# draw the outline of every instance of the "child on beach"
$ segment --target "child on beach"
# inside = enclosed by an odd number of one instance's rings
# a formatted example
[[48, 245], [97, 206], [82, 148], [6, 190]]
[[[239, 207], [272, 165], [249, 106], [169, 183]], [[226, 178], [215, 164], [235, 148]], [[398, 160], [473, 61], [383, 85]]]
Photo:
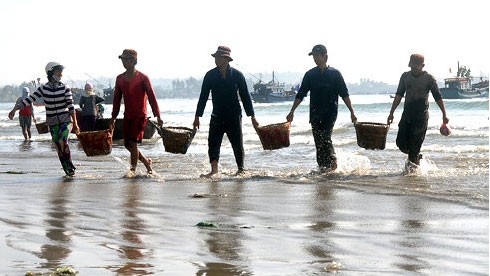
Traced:
[[402, 116], [398, 125], [399, 128], [396, 140], [396, 144], [403, 153], [408, 154], [408, 160], [415, 165], [420, 165], [420, 160], [422, 157], [420, 150], [425, 138], [428, 124], [429, 114], [428, 110], [429, 108], [428, 96], [430, 91], [434, 99], [442, 112], [442, 120], [444, 124], [448, 124], [449, 120], [446, 115], [444, 103], [435, 78], [430, 74], [423, 70], [424, 65], [424, 56], [419, 54], [412, 54], [408, 65], [412, 70], [404, 72], [401, 76], [397, 90], [387, 121], [388, 125], [392, 123], [394, 118], [394, 112], [405, 95], [405, 101]]
[[50, 62], [45, 66], [45, 71], [47, 75], [48, 82], [40, 87], [28, 97], [16, 104], [8, 116], [12, 120], [17, 110], [20, 110], [40, 99], [44, 100], [46, 112], [46, 123], [49, 127], [52, 140], [56, 146], [59, 159], [66, 176], [74, 176], [76, 168], [72, 162], [68, 141], [68, 136], [71, 130], [72, 122], [74, 132], [78, 134], [79, 130], [75, 114], [75, 110], [73, 104], [73, 99], [71, 90], [68, 86], [61, 82], [63, 67], [59, 62]]
[[103, 117], [103, 116], [105, 109], [104, 105], [101, 103], [97, 104], [96, 107], [97, 119], [102, 119]]
[[[19, 110], [19, 122], [21, 129], [22, 127], [22, 132], [25, 141], [30, 141], [31, 137], [31, 124], [32, 126], [31, 118], [34, 123], [36, 123], [33, 106], [34, 105], [30, 104], [29, 105]], [[22, 96], [18, 98], [16, 102], [17, 104], [26, 99], [30, 95], [30, 91], [28, 87], [23, 87], [22, 90]]]
[[137, 52], [132, 49], [125, 49], [119, 57], [126, 71], [117, 76], [115, 86], [114, 93], [112, 117], [110, 122], [111, 128], [115, 127], [116, 119], [120, 110], [121, 101], [124, 97], [125, 110], [124, 112], [123, 127], [124, 145], [130, 153], [130, 176], [135, 175], [138, 160], [144, 164], [149, 175], [153, 173], [151, 159], [145, 157], [138, 148], [138, 143], [141, 143], [144, 135], [144, 130], [147, 123], [147, 101], [150, 104], [153, 114], [157, 119], [158, 124], [162, 127], [163, 123], [160, 116], [160, 112], [157, 100], [149, 78], [144, 74], [136, 69], [137, 59]]

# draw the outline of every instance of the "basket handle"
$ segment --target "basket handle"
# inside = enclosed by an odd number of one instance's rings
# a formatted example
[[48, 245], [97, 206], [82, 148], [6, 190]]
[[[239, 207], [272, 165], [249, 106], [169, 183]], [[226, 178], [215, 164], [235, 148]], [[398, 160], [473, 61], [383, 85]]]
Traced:
[[160, 126], [154, 122], [148, 119], [148, 123], [149, 121], [156, 129], [159, 135], [163, 138], [163, 134], [162, 130]]

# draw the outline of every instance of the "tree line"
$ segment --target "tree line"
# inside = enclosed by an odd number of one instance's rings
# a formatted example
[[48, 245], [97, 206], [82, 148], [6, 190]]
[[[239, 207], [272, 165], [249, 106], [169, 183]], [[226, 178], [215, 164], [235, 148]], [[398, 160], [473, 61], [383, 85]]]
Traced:
[[[163, 83], [157, 82], [153, 83], [153, 88], [158, 99], [159, 98], [198, 98], [201, 90], [202, 83], [202, 79], [197, 79], [193, 77], [190, 77], [186, 79], [174, 79], [169, 82], [167, 81]], [[0, 86], [0, 102], [15, 102], [22, 94], [22, 87], [28, 87], [32, 93], [40, 84], [33, 81], [30, 82], [26, 82], [16, 85], [14, 84], [10, 85]], [[75, 93], [80, 91], [83, 92], [83, 88], [85, 84], [85, 81], [70, 81], [69, 85], [72, 87]], [[102, 90], [108, 88], [97, 82], [94, 85], [95, 91], [102, 95]], [[253, 86], [252, 79], [247, 80], [247, 85], [249, 85], [249, 89]]]
[[[152, 84], [157, 98], [198, 98], [200, 93], [203, 80], [192, 77], [186, 79], [157, 80]], [[361, 79], [360, 83], [351, 84], [347, 84], [350, 94], [365, 94], [394, 93], [396, 90], [396, 85], [392, 85], [367, 79]], [[24, 82], [18, 85], [12, 84], [10, 85], [0, 86], [0, 102], [14, 102], [21, 96], [23, 87], [29, 87], [32, 93], [40, 84], [39, 81]], [[72, 81], [68, 84], [76, 91], [83, 91], [85, 81]], [[94, 85], [96, 90], [102, 95], [102, 90], [106, 88], [100, 82], [96, 81]], [[254, 80], [250, 78], [246, 79], [248, 88], [252, 93]]]

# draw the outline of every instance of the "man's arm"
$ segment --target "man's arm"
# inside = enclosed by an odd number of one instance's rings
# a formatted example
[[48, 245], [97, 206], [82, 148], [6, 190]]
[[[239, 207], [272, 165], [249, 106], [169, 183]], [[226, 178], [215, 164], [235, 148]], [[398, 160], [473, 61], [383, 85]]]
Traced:
[[247, 115], [251, 117], [252, 124], [256, 129], [259, 125], [259, 124], [255, 117], [255, 115], [252, 100], [249, 92], [248, 89], [245, 78], [241, 73], [238, 80], [239, 94], [244, 108]]
[[397, 94], [396, 94], [391, 108], [390, 113], [387, 120], [387, 124], [391, 124], [393, 122], [394, 116], [394, 112], [400, 103], [402, 98], [403, 97]]
[[444, 103], [442, 97], [440, 100], [439, 98], [436, 102], [440, 109], [442, 113], [443, 117], [443, 123], [446, 124], [450, 121], [449, 120], [447, 117]]
[[146, 77], [144, 81], [146, 94], [147, 94], [150, 105], [151, 106], [153, 115], [157, 118], [157, 121], [158, 125], [162, 126], [163, 122], [161, 118], [160, 111], [155, 92], [154, 91], [151, 83], [148, 77]]
[[120, 87], [119, 86], [118, 79], [120, 78], [116, 78], [116, 82], [113, 94], [113, 107], [111, 115], [110, 126], [113, 130], [115, 126], [115, 122], [120, 110], [120, 106], [122, 98], [122, 92]]
[[347, 97], [343, 97], [342, 100], [343, 100], [345, 104], [348, 108], [351, 114], [351, 119], [352, 123], [356, 123], [357, 121], [357, 117], [356, 117], [351, 103], [350, 98], [349, 96], [345, 96]]
[[309, 75], [307, 71], [304, 76], [295, 100], [289, 114], [288, 114], [286, 118], [288, 122], [292, 122], [294, 118], [294, 113], [296, 109], [310, 90], [309, 79]]
[[432, 82], [431, 87], [431, 89], [430, 89], [433, 96], [442, 113], [443, 117], [443, 123], [446, 124], [450, 121], [449, 120], [447, 117], [445, 107], [442, 96], [438, 87], [436, 79], [431, 75]]
[[287, 116], [286, 118], [288, 122], [292, 122], [294, 118], [294, 112], [299, 105], [302, 101], [302, 98], [296, 98], [294, 102], [292, 107], [291, 108], [290, 112]]
[[391, 124], [393, 122], [394, 116], [394, 112], [400, 103], [406, 91], [404, 79], [409, 72], [406, 72], [401, 75], [393, 103], [391, 108], [390, 113], [387, 119], [387, 124]]
[[200, 121], [199, 118], [203, 115], [205, 107], [209, 97], [210, 92], [209, 77], [209, 71], [204, 77], [202, 84], [200, 95], [196, 109], [195, 116], [195, 118], [193, 124], [194, 129], [199, 129], [200, 125]]

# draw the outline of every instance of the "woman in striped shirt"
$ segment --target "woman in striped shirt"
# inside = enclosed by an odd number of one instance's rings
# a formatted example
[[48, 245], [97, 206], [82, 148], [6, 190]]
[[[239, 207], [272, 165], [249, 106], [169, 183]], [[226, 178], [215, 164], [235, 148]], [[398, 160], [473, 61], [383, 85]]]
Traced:
[[48, 82], [40, 87], [28, 97], [16, 104], [9, 114], [9, 118], [13, 119], [15, 112], [31, 104], [39, 99], [43, 99], [46, 111], [46, 123], [49, 127], [52, 140], [56, 146], [60, 162], [66, 175], [71, 176], [75, 176], [75, 167], [72, 162], [71, 155], [68, 143], [68, 136], [71, 130], [72, 123], [73, 121], [73, 129], [75, 133], [79, 132], [73, 101], [72, 93], [69, 87], [61, 82], [62, 72], [64, 68], [62, 65], [56, 62], [50, 62], [45, 66]]

